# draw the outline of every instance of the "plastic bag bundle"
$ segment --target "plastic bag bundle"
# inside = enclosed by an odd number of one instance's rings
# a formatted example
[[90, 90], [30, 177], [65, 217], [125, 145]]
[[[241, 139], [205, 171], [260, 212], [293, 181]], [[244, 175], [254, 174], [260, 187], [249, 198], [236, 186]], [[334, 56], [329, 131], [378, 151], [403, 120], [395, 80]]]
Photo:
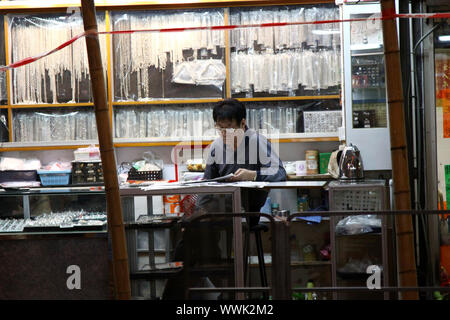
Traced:
[[20, 110], [15, 114], [13, 123], [14, 127], [14, 133], [13, 138], [15, 142], [39, 142], [62, 141], [87, 140], [96, 140], [98, 136], [96, 126], [95, 115], [93, 111], [76, 111], [58, 110], [51, 113], [36, 111]]
[[212, 105], [201, 107], [193, 107], [190, 105], [181, 105], [178, 107], [154, 107], [150, 108], [142, 107], [130, 107], [116, 108], [114, 117], [115, 133], [115, 138], [136, 138], [140, 139], [149, 138], [172, 138], [177, 139], [189, 137], [210, 137], [215, 136], [214, 124], [212, 116]]
[[173, 73], [172, 82], [184, 84], [207, 85], [214, 85], [218, 87], [222, 86], [226, 78], [226, 68], [222, 61], [217, 59], [208, 59], [204, 60], [184, 61], [178, 64], [175, 64]]
[[341, 72], [339, 51], [323, 50], [315, 52], [308, 50], [297, 50], [287, 51], [280, 53], [275, 53], [271, 50], [267, 50], [262, 53], [255, 53], [235, 52], [231, 53], [231, 88], [233, 93], [248, 92], [252, 91], [257, 92], [266, 92], [275, 94], [279, 92], [293, 91], [297, 90], [299, 86], [303, 86], [307, 90], [321, 90], [340, 85], [341, 80], [340, 73]]
[[[225, 44], [225, 33], [221, 30], [211, 31], [206, 29], [199, 31], [193, 31], [162, 33], [156, 32], [139, 32], [132, 35], [128, 34], [114, 35], [115, 51], [114, 59], [118, 82], [117, 89], [117, 94], [125, 100], [145, 100], [151, 98], [149, 90], [151, 85], [148, 72], [151, 67], [164, 71], [169, 63], [173, 63], [175, 68], [174, 73], [174, 82], [189, 84], [210, 84], [210, 82], [217, 81], [217, 77], [209, 78], [215, 69], [215, 65], [207, 65], [208, 70], [204, 70], [194, 77], [190, 76], [191, 72], [187, 69], [191, 66], [185, 64], [186, 60], [183, 55], [183, 50], [193, 50], [193, 60], [197, 61], [197, 51], [201, 49], [210, 50], [212, 54], [217, 54], [217, 47], [223, 48]], [[113, 15], [114, 30], [137, 30], [212, 26], [225, 24], [223, 14], [220, 10], [195, 10], [191, 11], [165, 11], [118, 14]], [[136, 98], [132, 94], [136, 89], [132, 83], [133, 74], [137, 75], [139, 86]]]
[[[285, 48], [301, 48], [304, 43], [307, 46], [327, 46], [335, 48], [339, 43], [339, 24], [335, 23], [328, 24], [302, 24], [278, 27], [252, 28], [246, 28], [231, 31], [231, 46], [238, 50], [252, 49], [256, 45], [266, 48], [278, 49]], [[309, 22], [329, 20], [336, 20], [339, 16], [339, 12], [338, 8], [319, 7], [293, 7], [288, 9], [283, 8], [277, 9], [239, 9], [233, 10], [230, 16], [230, 22], [234, 25], [262, 24], [284, 22]]]
[[[13, 79], [13, 102], [17, 104], [48, 103], [69, 102], [86, 102], [91, 100], [90, 92], [86, 94], [80, 90], [80, 84], [89, 81], [89, 73], [85, 41], [76, 41], [71, 45], [49, 56], [12, 71]], [[69, 17], [65, 14], [45, 16], [12, 15], [9, 20], [11, 36], [15, 45], [11, 53], [13, 62], [51, 50], [84, 31], [81, 15], [73, 15]], [[104, 70], [107, 70], [106, 51], [106, 37], [99, 37], [100, 47], [102, 51]], [[99, 31], [105, 31], [106, 26], [104, 15], [99, 14], [97, 18]], [[70, 73], [70, 81], [62, 75], [68, 72]]]
[[381, 218], [375, 215], [358, 215], [356, 216], [349, 216], [339, 221], [337, 225], [335, 230], [337, 235], [347, 235], [362, 234], [366, 233], [375, 232], [381, 229]]

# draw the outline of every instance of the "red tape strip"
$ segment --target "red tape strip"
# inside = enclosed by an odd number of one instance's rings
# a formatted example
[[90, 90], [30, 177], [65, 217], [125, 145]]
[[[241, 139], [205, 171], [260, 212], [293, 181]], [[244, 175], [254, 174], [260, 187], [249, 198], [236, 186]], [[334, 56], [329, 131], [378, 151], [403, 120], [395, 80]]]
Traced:
[[249, 28], [281, 27], [295, 25], [322, 24], [340, 23], [349, 22], [356, 22], [393, 19], [397, 18], [420, 19], [450, 18], [450, 13], [434, 13], [396, 14], [395, 9], [382, 11], [381, 16], [377, 16], [369, 18], [364, 18], [328, 20], [296, 22], [265, 23], [261, 24], [235, 25], [198, 27], [151, 29], [135, 30], [106, 31], [100, 32], [94, 32], [92, 31], [84, 32], [65, 42], [56, 48], [47, 52], [31, 57], [26, 58], [6, 66], [0, 66], [0, 71], [4, 71], [23, 66], [43, 58], [66, 47], [81, 38], [86, 36], [112, 34], [130, 34], [138, 32], [153, 32], [162, 33], [212, 30], [210, 31], [225, 30], [229, 30]]

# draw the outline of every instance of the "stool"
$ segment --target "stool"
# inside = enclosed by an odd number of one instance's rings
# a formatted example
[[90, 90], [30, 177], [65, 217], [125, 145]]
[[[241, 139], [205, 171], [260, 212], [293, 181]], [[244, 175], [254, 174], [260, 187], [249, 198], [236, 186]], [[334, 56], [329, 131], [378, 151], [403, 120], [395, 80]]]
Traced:
[[[247, 234], [246, 232], [246, 237], [244, 250], [244, 258], [245, 256], [244, 265], [244, 283], [247, 283], [248, 259], [249, 255], [250, 239], [250, 233], [254, 233], [258, 257], [258, 261], [261, 283], [262, 288], [268, 286], [267, 280], [267, 276], [265, 266], [263, 250], [262, 244], [261, 231], [266, 232], [269, 230], [268, 226], [264, 224], [257, 224], [252, 226], [250, 225]], [[264, 299], [268, 299], [267, 292], [264, 292], [263, 295]]]

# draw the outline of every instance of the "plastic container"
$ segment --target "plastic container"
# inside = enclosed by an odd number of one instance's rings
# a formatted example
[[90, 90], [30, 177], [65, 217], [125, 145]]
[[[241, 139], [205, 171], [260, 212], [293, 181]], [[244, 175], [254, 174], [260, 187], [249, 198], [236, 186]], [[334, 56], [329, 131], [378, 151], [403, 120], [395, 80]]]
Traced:
[[162, 180], [162, 170], [154, 171], [137, 171], [136, 169], [132, 168], [131, 168], [128, 174], [128, 180], [140, 180], [151, 181]]
[[319, 161], [319, 152], [316, 150], [307, 150], [305, 153], [306, 167], [306, 171], [307, 175], [309, 175], [318, 174], [319, 172], [318, 159]]
[[70, 178], [71, 170], [56, 171], [38, 170], [37, 172], [39, 175], [41, 182], [42, 186], [57, 186], [68, 185], [69, 183]]

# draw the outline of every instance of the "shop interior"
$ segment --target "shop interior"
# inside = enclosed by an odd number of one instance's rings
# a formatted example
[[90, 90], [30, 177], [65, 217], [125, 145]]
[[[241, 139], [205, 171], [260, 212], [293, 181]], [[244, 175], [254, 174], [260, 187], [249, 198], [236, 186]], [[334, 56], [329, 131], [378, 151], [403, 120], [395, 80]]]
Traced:
[[[0, 275], [0, 299], [114, 299], [118, 296], [116, 259], [126, 262], [122, 275], [129, 287], [127, 299], [165, 300], [173, 283], [179, 281], [175, 296], [190, 300], [268, 300], [400, 300], [410, 296], [404, 292], [380, 289], [412, 286], [415, 300], [449, 300], [450, 285], [450, 231], [447, 208], [450, 195], [450, 18], [421, 19], [413, 14], [450, 12], [448, 1], [396, 1], [396, 13], [413, 15], [394, 19], [397, 30], [404, 121], [399, 124], [406, 131], [404, 167], [408, 175], [410, 242], [401, 242], [402, 228], [397, 218], [398, 201], [391, 136], [399, 126], [391, 111], [389, 62], [387, 56], [379, 1], [220, 1], [208, 0], [177, 3], [116, 1], [96, 1], [96, 17], [109, 125], [111, 129], [115, 171], [104, 161], [85, 36], [29, 64], [0, 70], [0, 255], [5, 264]], [[210, 146], [219, 136], [212, 109], [223, 99], [235, 99], [245, 105], [247, 126], [267, 138], [286, 171], [286, 181], [203, 181]], [[44, 54], [84, 32], [82, 10], [63, 1], [47, 2], [0, 0], [0, 65], [7, 66]], [[217, 205], [195, 220], [188, 219], [202, 196], [213, 196]], [[266, 192], [268, 197], [258, 213], [248, 211], [254, 189]], [[91, 272], [83, 280], [83, 291], [68, 279], [72, 265]], [[403, 282], [404, 259], [412, 259], [414, 282]], [[116, 184], [121, 208], [112, 208], [110, 200], [111, 174]], [[177, 250], [183, 237], [184, 260], [178, 259]], [[121, 211], [122, 219], [113, 225], [112, 213]], [[252, 214], [260, 217], [256, 226], [249, 222]], [[127, 256], [120, 260], [117, 255], [119, 246]], [[113, 229], [123, 232], [119, 241]], [[41, 278], [39, 289], [32, 286]]]

